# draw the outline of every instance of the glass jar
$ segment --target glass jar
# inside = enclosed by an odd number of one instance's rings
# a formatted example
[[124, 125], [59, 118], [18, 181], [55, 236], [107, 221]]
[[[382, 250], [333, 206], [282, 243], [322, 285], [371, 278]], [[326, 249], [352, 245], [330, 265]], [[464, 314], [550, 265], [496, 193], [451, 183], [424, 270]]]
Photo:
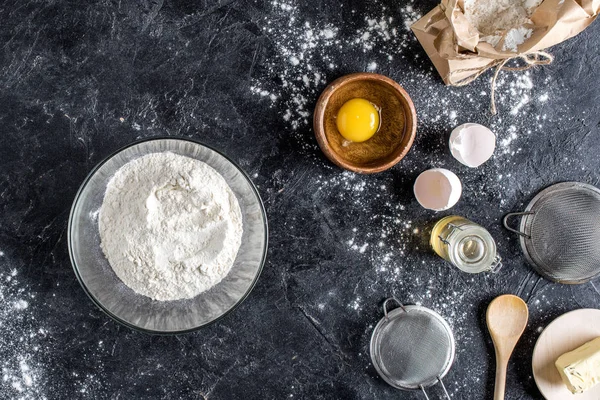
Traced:
[[432, 230], [430, 238], [430, 244], [434, 251], [441, 257], [463, 271], [469, 273], [477, 273], [489, 271], [495, 273], [501, 268], [501, 257], [497, 254], [497, 250], [495, 242], [487, 230], [479, 225], [465, 218], [455, 215], [451, 215], [443, 218], [436, 223]]

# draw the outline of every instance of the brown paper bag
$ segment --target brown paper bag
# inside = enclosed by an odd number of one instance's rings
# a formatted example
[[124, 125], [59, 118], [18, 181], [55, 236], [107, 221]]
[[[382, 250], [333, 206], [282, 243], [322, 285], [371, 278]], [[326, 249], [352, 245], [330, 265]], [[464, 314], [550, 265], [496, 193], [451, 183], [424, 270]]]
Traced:
[[501, 51], [503, 39], [494, 47], [486, 42], [480, 42], [478, 32], [468, 21], [463, 12], [463, 0], [443, 0], [440, 4], [410, 27], [413, 31], [444, 81], [448, 85], [462, 85], [468, 83], [489, 68], [496, 67], [503, 68], [507, 60], [518, 57], [524, 60], [527, 68], [533, 65], [549, 63], [553, 57], [541, 51], [576, 35], [592, 23], [600, 11], [600, 0], [544, 0], [531, 16], [533, 33], [523, 44], [519, 45], [517, 52]]

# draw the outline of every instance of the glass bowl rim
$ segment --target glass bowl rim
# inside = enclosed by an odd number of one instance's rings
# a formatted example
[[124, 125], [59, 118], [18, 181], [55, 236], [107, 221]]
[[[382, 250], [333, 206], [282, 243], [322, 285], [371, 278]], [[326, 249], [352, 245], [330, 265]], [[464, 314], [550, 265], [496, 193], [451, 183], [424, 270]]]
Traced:
[[[68, 249], [70, 261], [78, 281], [86, 294], [95, 305], [104, 313], [119, 324], [143, 333], [168, 336], [193, 332], [205, 327], [209, 326], [217, 322], [233, 311], [247, 298], [254, 288], [261, 274], [265, 264], [268, 251], [268, 223], [266, 211], [261, 197], [255, 185], [247, 174], [237, 163], [220, 151], [211, 146], [200, 141], [191, 138], [174, 136], [156, 136], [137, 140], [119, 148], [111, 153], [94, 166], [94, 167], [87, 175], [80, 186], [74, 198], [69, 215], [67, 235], [68, 237]], [[127, 149], [146, 142], [157, 141], [163, 140], [187, 141], [205, 147], [221, 156], [240, 172], [243, 177], [248, 183], [250, 187], [257, 199], [261, 214], [263, 218], [264, 232], [264, 243], [261, 260], [256, 274], [246, 292], [236, 301], [234, 305], [222, 314], [211, 321], [192, 328], [174, 331], [164, 331], [141, 328], [122, 319], [114, 314], [98, 301], [88, 289], [83, 280], [79, 272], [79, 268], [74, 258], [72, 241], [73, 227], [73, 221], [76, 207], [82, 194], [92, 178], [103, 165], [118, 154]]]

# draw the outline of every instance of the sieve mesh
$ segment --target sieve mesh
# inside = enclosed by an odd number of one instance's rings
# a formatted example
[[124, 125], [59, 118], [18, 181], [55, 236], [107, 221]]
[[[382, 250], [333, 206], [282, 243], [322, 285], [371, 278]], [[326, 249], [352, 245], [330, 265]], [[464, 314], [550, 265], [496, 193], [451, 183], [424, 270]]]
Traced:
[[596, 189], [587, 185], [580, 184], [568, 186], [562, 190], [551, 191], [546, 195], [533, 202], [529, 207], [532, 214], [526, 219], [525, 232], [529, 237], [525, 240], [525, 248], [539, 273], [555, 281], [567, 283], [578, 283], [588, 281], [600, 274], [600, 210], [600, 195]]
[[384, 373], [399, 386], [413, 388], [425, 383], [435, 382], [447, 366], [451, 355], [451, 340], [444, 326], [430, 314], [417, 311], [413, 311], [403, 314], [401, 318], [395, 318], [385, 325], [381, 333], [380, 344], [381, 367]]

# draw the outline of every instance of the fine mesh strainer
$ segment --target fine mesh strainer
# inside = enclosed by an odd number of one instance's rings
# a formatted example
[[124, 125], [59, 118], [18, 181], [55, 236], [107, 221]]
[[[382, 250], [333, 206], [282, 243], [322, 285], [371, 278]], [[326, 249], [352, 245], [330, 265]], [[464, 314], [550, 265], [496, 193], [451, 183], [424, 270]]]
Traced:
[[[574, 284], [584, 283], [600, 275], [600, 189], [590, 185], [576, 182], [566, 182], [553, 185], [540, 192], [529, 204], [524, 212], [510, 213], [504, 217], [504, 226], [509, 230], [520, 235], [520, 243], [527, 260], [539, 274], [555, 282]], [[519, 215], [522, 219], [518, 230], [509, 227], [508, 219]]]
[[[455, 344], [452, 332], [446, 321], [437, 313], [423, 306], [409, 305], [404, 305], [393, 297], [388, 299], [383, 303], [384, 318], [377, 324], [372, 335], [370, 346], [371, 359], [378, 373], [387, 383], [396, 388], [406, 390], [422, 390], [426, 398], [430, 399], [424, 389], [440, 382], [448, 400], [450, 397], [441, 379], [448, 373], [454, 359], [455, 351]], [[396, 302], [400, 307], [388, 312], [388, 307], [391, 302]]]

